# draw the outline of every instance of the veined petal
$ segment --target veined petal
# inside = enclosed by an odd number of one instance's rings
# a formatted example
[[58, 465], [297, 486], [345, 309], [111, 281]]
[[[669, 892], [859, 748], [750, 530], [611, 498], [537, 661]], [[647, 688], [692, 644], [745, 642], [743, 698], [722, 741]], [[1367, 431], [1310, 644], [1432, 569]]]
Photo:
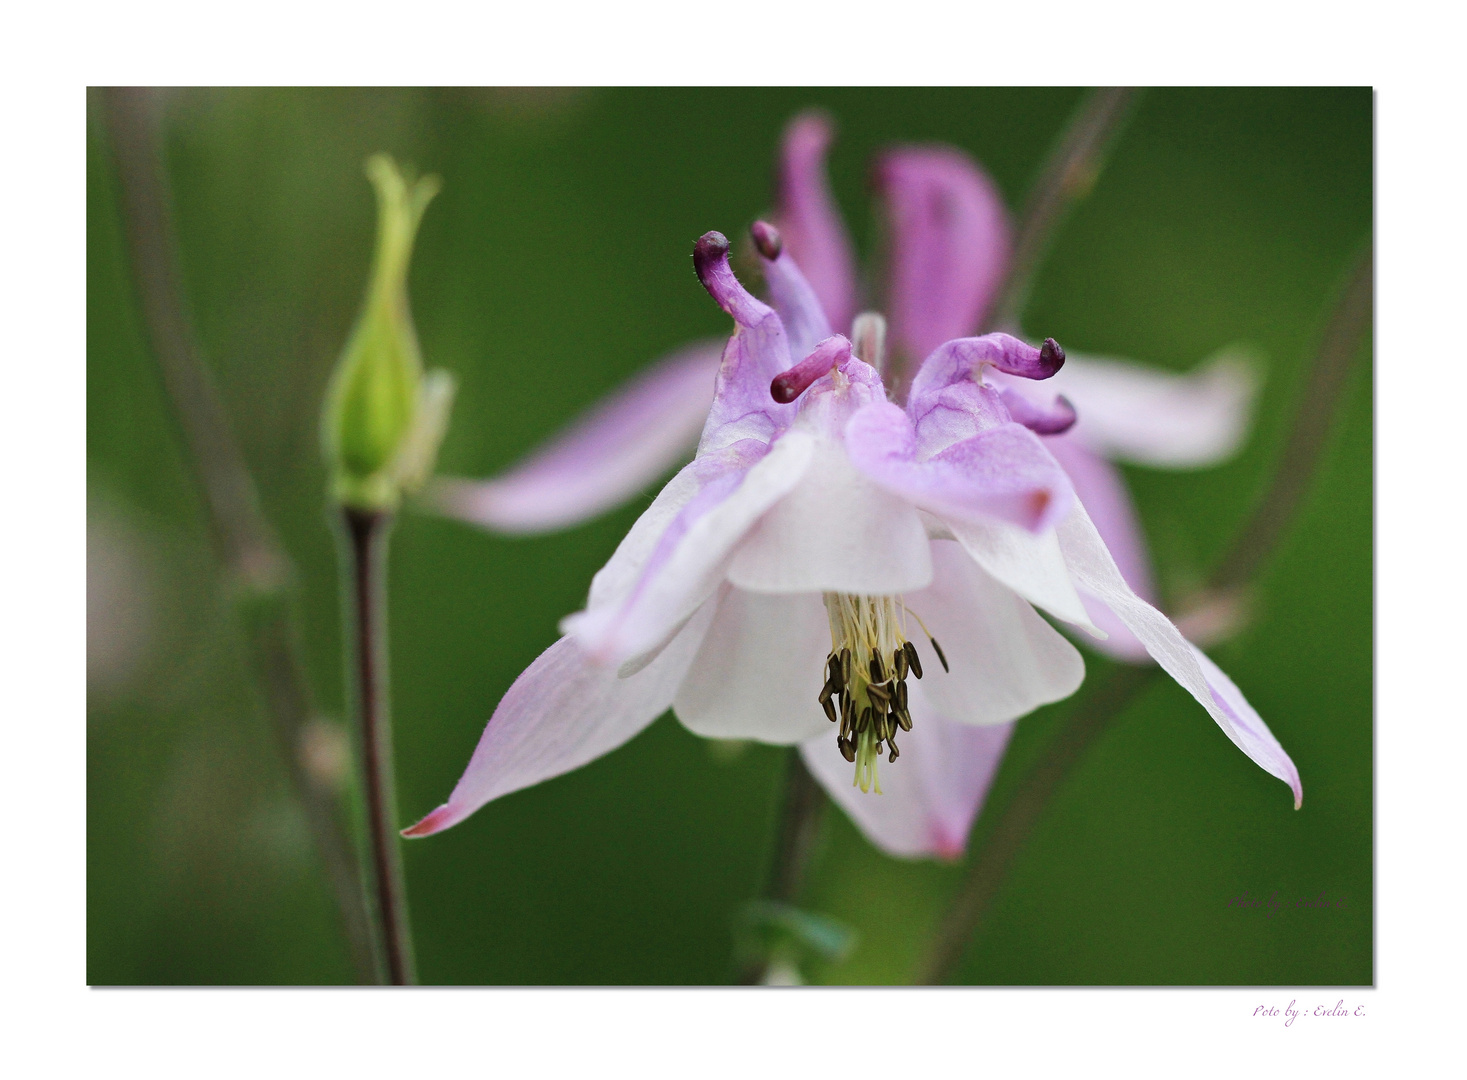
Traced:
[[781, 236], [774, 227], [757, 220], [751, 229], [773, 304], [785, 328], [792, 358], [806, 355], [816, 344], [832, 335], [831, 325], [817, 295], [788, 250], [784, 248]]
[[431, 487], [424, 501], [443, 514], [505, 533], [534, 533], [575, 525], [623, 502], [694, 451], [710, 407], [724, 342], [701, 342], [671, 354], [609, 396], [512, 469], [487, 481], [443, 479]]
[[728, 240], [716, 231], [701, 236], [695, 247], [694, 262], [699, 278], [712, 297], [735, 319], [735, 332], [724, 349], [715, 383], [713, 402], [697, 449], [700, 455], [742, 439], [761, 438], [768, 442], [793, 419], [796, 411], [792, 405], [776, 403], [767, 392], [774, 377], [792, 366], [787, 337], [780, 315], [744, 289], [728, 263]]
[[838, 592], [872, 595], [894, 594], [923, 587], [931, 580], [932, 570], [925, 528], [910, 503], [879, 486], [853, 468], [839, 441], [814, 436], [812, 463], [797, 486], [770, 508], [739, 546], [728, 568], [728, 578], [738, 588], [761, 593]]
[[1251, 759], [1269, 773], [1288, 784], [1293, 792], [1295, 809], [1302, 807], [1302, 784], [1295, 765], [1259, 715], [1232, 681], [1216, 664], [1194, 645], [1192, 651], [1201, 668], [1215, 701], [1234, 723], [1236, 734], [1229, 732], [1230, 736]]
[[1108, 606], [1142, 642], [1156, 662], [1198, 700], [1227, 735], [1241, 750], [1268, 772], [1294, 785], [1298, 777], [1291, 778], [1277, 756], [1283, 752], [1271, 735], [1265, 740], [1257, 729], [1267, 732], [1260, 719], [1255, 726], [1251, 718], [1238, 710], [1237, 702], [1244, 700], [1230, 682], [1217, 684], [1223, 695], [1237, 695], [1225, 709], [1208, 684], [1210, 671], [1204, 670], [1197, 651], [1163, 614], [1137, 596], [1127, 585], [1083, 505], [1077, 502], [1057, 531], [1061, 547], [1076, 583]]
[[[685, 619], [710, 596], [724, 576], [728, 556], [758, 518], [799, 483], [812, 461], [814, 437], [804, 431], [788, 431], [752, 466], [733, 453], [741, 443], [731, 448], [727, 463], [701, 456], [685, 472], [708, 469], [708, 475], [694, 478], [699, 485], [695, 495], [685, 498], [687, 483], [679, 473], [677, 499], [686, 499], [649, 547], [647, 529], [641, 532], [633, 546], [631, 533], [623, 543], [630, 548], [614, 570], [610, 563], [593, 582], [591, 607], [562, 621], [562, 631], [576, 637], [589, 654], [601, 662], [619, 664], [657, 646], [679, 622]], [[663, 521], [669, 506], [648, 508]], [[640, 560], [634, 579], [628, 587], [629, 569]], [[747, 444], [762, 451], [762, 446], [752, 441]]]
[[1073, 498], [1069, 480], [1032, 431], [1008, 421], [950, 446], [934, 456], [918, 461], [916, 434], [906, 414], [894, 404], [875, 403], [855, 413], [845, 431], [846, 449], [855, 467], [882, 487], [948, 521], [982, 523], [996, 519], [1014, 523], [1037, 533], [1049, 528], [1064, 516]]
[[1000, 194], [990, 178], [967, 155], [948, 147], [908, 147], [889, 152], [880, 160], [876, 173], [878, 186], [888, 205], [892, 255], [888, 306], [894, 342], [911, 357], [924, 357], [944, 342], [973, 332], [993, 300], [1010, 257], [1010, 227]]
[[410, 838], [431, 835], [460, 822], [489, 801], [579, 767], [627, 742], [665, 712], [700, 645], [713, 615], [712, 607], [699, 613], [658, 658], [634, 678], [619, 679], [615, 670], [594, 663], [573, 639], [565, 636], [540, 655], [515, 681], [494, 712], [465, 771], [446, 802], [402, 833]]
[[848, 328], [856, 311], [855, 265], [851, 245], [838, 208], [830, 192], [825, 171], [825, 155], [834, 134], [828, 116], [815, 110], [797, 115], [786, 128], [781, 149], [777, 221], [788, 251], [802, 268], [829, 321], [829, 325], [842, 331]]
[[[1078, 438], [1071, 434], [1046, 440], [1046, 446], [1061, 464], [1074, 485], [1077, 498], [1083, 504], [1124, 579], [1138, 597], [1154, 605], [1156, 594], [1144, 533], [1124, 480], [1117, 468], [1087, 449]], [[1119, 661], [1131, 663], [1149, 663], [1150, 655], [1143, 643], [1105, 603], [1081, 594], [1093, 622], [1108, 635], [1105, 640], [1089, 643], [1097, 650]]]
[[913, 380], [909, 406], [915, 417], [923, 397], [956, 383], [967, 381], [989, 369], [1026, 380], [1045, 380], [1053, 378], [1064, 366], [1068, 354], [1050, 338], [1041, 346], [1035, 347], [1009, 334], [995, 332], [976, 337], [960, 337], [947, 340], [927, 354]]
[[917, 680], [908, 681], [913, 730], [900, 736], [901, 757], [896, 763], [880, 765], [881, 794], [863, 793], [853, 783], [853, 767], [842, 756], [829, 732], [801, 743], [800, 751], [806, 766], [872, 844], [893, 857], [956, 860], [962, 856], [973, 821], [985, 799], [1015, 726], [1011, 722], [980, 727], [948, 721], [927, 703]]
[[[1050, 340], [1038, 350], [1007, 334], [993, 334], [949, 341], [931, 354], [917, 372], [905, 407], [916, 429], [919, 454], [925, 458], [989, 428], [1014, 420], [1002, 397], [1003, 391], [1022, 380], [1048, 378], [1062, 367], [1065, 353]], [[996, 385], [985, 385], [987, 377], [995, 378]]]
[[1077, 650], [1015, 593], [991, 578], [956, 542], [932, 541], [934, 579], [930, 589], [906, 595], [905, 602], [941, 645], [950, 670], [945, 671], [915, 620], [907, 632], [921, 655], [925, 676], [921, 683], [924, 696], [942, 715], [956, 722], [979, 725], [1003, 723], [1020, 717], [1043, 705], [1070, 696], [1084, 680], [1084, 662]]
[[773, 744], [793, 744], [822, 731], [833, 740], [832, 728], [817, 700], [825, 679], [825, 659], [830, 647], [830, 630], [820, 594], [761, 595], [730, 587], [719, 601], [712, 625], [673, 702], [674, 712], [686, 728], [703, 737], [751, 739]]
[[1256, 365], [1246, 350], [1234, 346], [1214, 355], [1189, 374], [1175, 374], [1121, 360], [1072, 356], [1053, 388], [1073, 401], [1080, 415], [1074, 434], [1092, 450], [1107, 457], [1160, 468], [1187, 469], [1215, 464], [1235, 454], [1247, 433], [1258, 382]]

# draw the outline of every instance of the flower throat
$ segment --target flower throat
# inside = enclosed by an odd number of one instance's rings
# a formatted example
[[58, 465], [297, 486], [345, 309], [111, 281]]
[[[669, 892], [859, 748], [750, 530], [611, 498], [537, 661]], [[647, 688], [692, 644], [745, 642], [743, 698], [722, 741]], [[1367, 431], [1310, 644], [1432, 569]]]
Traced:
[[[900, 755], [895, 733], [912, 729], [906, 681], [909, 672], [920, 679], [924, 673], [915, 647], [904, 634], [906, 615], [913, 615], [898, 596], [863, 596], [827, 592], [824, 596], [833, 645], [826, 661], [826, 681], [818, 699], [828, 718], [840, 726], [836, 744], [845, 758], [857, 766], [853, 785], [880, 794], [877, 764], [885, 743], [891, 764]], [[927, 634], [934, 652], [946, 671], [948, 664], [937, 641]]]

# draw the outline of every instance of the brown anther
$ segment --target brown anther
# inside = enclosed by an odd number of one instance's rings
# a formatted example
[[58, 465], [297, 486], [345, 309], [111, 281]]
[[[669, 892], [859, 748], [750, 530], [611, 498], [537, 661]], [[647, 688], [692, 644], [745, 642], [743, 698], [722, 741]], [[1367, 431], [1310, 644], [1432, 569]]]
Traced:
[[851, 741], [845, 738], [838, 738], [837, 743], [839, 749], [844, 758], [849, 762], [854, 762], [856, 755], [854, 746]]
[[844, 690], [845, 683], [839, 658], [833, 651], [827, 659], [828, 682], [835, 685], [837, 690]]
[[867, 692], [873, 703], [884, 706], [891, 701], [890, 692], [881, 684], [873, 683], [867, 686]]
[[851, 658], [851, 654], [849, 648], [843, 648], [840, 653], [839, 659], [841, 670], [841, 679], [842, 685], [847, 687], [851, 685], [851, 671], [852, 667]]
[[881, 683], [885, 681], [885, 677], [880, 659], [876, 656], [872, 656], [869, 663], [870, 679], [871, 683]]
[[824, 706], [828, 704], [830, 699], [837, 689], [831, 682], [827, 682], [822, 689], [818, 697], [819, 702]]
[[904, 644], [903, 650], [906, 656], [912, 672], [920, 680], [923, 676], [923, 672], [919, 657], [915, 648], [912, 642], [909, 641]]
[[834, 723], [838, 721], [838, 715], [834, 705], [828, 696], [821, 700], [821, 704], [826, 715], [830, 721]]
[[905, 710], [908, 708], [908, 692], [905, 682], [897, 682], [895, 685], [895, 699], [898, 709]]
[[870, 706], [865, 706], [861, 711], [856, 728], [856, 732], [865, 732], [872, 724], [874, 715], [873, 710]]
[[909, 666], [906, 655], [905, 649], [898, 649], [893, 654], [893, 667], [896, 673], [896, 678], [900, 681], [905, 680], [908, 674]]
[[898, 723], [904, 731], [908, 731], [912, 730], [912, 719], [909, 712], [906, 708], [902, 708], [894, 714], [897, 718]]
[[941, 664], [945, 672], [950, 672], [949, 665], [941, 648], [935, 638], [929, 637], [929, 641]]

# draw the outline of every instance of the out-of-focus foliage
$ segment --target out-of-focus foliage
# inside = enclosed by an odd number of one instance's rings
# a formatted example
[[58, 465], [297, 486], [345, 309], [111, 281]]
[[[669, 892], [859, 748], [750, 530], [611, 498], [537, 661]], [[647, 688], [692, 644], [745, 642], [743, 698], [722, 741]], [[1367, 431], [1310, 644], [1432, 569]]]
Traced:
[[[832, 179], [864, 251], [879, 243], [863, 186], [870, 153], [890, 141], [949, 141], [977, 155], [1016, 206], [1077, 95], [1074, 91], [773, 90], [181, 91], [168, 98], [167, 141], [186, 286], [199, 333], [270, 514], [302, 573], [300, 616], [315, 692], [330, 723], [343, 717], [337, 580], [316, 424], [329, 374], [358, 313], [374, 238], [374, 205], [361, 163], [381, 150], [445, 182], [419, 234], [409, 289], [425, 363], [452, 371], [461, 388], [440, 466], [465, 475], [496, 471], [662, 351], [726, 326], [691, 274], [691, 241], [712, 227], [734, 235], [769, 205], [772, 153], [782, 123], [800, 106], [824, 104], [840, 122]], [[1119, 721], [1056, 801], [1005, 885], [961, 977], [992, 983], [1369, 983], [1372, 979], [1372, 379], [1362, 362], [1347, 394], [1345, 417], [1297, 525], [1264, 578], [1250, 629], [1215, 653], [1291, 753], [1305, 781], [1303, 810], [1236, 751], [1182, 690], [1162, 680]], [[251, 688], [175, 431], [144, 345], [126, 269], [100, 110], [91, 102], [88, 127], [88, 980], [94, 983], [333, 982], [351, 978], [328, 894]], [[1372, 105], [1368, 91], [1154, 91], [1143, 103], [1091, 197], [1072, 218], [1040, 277], [1024, 325], [1074, 348], [1183, 369], [1230, 341], [1250, 341], [1269, 358], [1258, 428], [1236, 461], [1198, 474], [1128, 471], [1167, 593], [1182, 595], [1215, 561], [1265, 483], [1328, 303], [1371, 222]], [[758, 893], [771, 844], [782, 754], [701, 743], [667, 717], [622, 750], [572, 774], [492, 804], [462, 826], [405, 850], [422, 979], [450, 983], [703, 983], [729, 979], [738, 913]], [[554, 635], [645, 501], [562, 536], [508, 541], [405, 511], [395, 532], [390, 590], [397, 767], [405, 822], [436, 806], [454, 783], [499, 695]], [[960, 869], [884, 859], [835, 813], [828, 817], [804, 906], [855, 927], [856, 947], [806, 973], [826, 981], [903, 982]], [[1067, 703], [1021, 721], [990, 801], [1000, 805]], [[1228, 904], [1242, 893], [1288, 904], [1278, 914]], [[1343, 906], [1298, 910], [1293, 901], [1322, 894]]]

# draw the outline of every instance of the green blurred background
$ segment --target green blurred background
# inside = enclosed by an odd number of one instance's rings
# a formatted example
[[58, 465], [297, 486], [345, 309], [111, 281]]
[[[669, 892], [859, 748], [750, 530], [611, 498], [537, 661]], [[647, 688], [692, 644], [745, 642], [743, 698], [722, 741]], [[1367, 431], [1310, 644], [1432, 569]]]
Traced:
[[[461, 390], [440, 468], [469, 476], [498, 471], [655, 356], [728, 326], [690, 272], [691, 242], [711, 227], [735, 235], [770, 204], [773, 154], [782, 125], [799, 107], [825, 105], [841, 126], [829, 168], [861, 250], [874, 240], [865, 176], [873, 151], [894, 141], [943, 141], [968, 149], [985, 164], [1015, 208], [1079, 95], [1076, 90], [640, 90], [604, 91], [174, 91], [166, 97], [166, 140], [186, 286], [199, 336], [272, 519], [301, 572], [300, 618], [314, 692], [328, 720], [344, 720], [336, 559], [316, 434], [321, 392], [360, 302], [373, 238], [374, 202], [361, 163], [383, 149], [445, 180], [423, 223], [410, 284], [426, 362], [455, 371]], [[1358, 363], [1320, 476], [1262, 583], [1255, 622], [1214, 653], [1289, 750], [1305, 781], [1305, 808], [1235, 749], [1182, 690], [1158, 683], [1119, 720], [1056, 800], [1006, 882], [959, 975], [963, 982], [1006, 984], [1363, 984], [1372, 982], [1372, 378]], [[88, 103], [88, 979], [90, 983], [332, 983], [353, 979], [330, 896], [259, 706], [186, 463], [144, 340], [125, 259], [100, 100]], [[1356, 90], [1158, 90], [1146, 95], [1093, 194], [1072, 217], [1039, 278], [1024, 324], [1078, 351], [1126, 356], [1180, 371], [1229, 342], [1251, 342], [1268, 360], [1258, 423], [1242, 454], [1223, 467], [1191, 474], [1128, 470], [1165, 590], [1175, 597], [1209, 571], [1266, 483], [1326, 312], [1372, 223], [1372, 96]], [[422, 981], [437, 983], [718, 983], [730, 979], [734, 914], [760, 891], [769, 858], [784, 758], [780, 749], [705, 744], [667, 716], [621, 750], [574, 773], [497, 801], [449, 833], [405, 846]], [[501, 693], [555, 634], [646, 500], [578, 529], [546, 538], [508, 540], [407, 511], [394, 532], [390, 583], [392, 668], [401, 813], [410, 822], [447, 796]], [[827, 816], [804, 906], [849, 921], [861, 935], [847, 959], [808, 970], [816, 982], [904, 982], [962, 869], [884, 858], [835, 810]], [[1021, 722], [989, 804], [1000, 805], [1070, 704], [1060, 703]], [[1345, 898], [1344, 907], [1267, 914], [1228, 906], [1241, 894]]]

